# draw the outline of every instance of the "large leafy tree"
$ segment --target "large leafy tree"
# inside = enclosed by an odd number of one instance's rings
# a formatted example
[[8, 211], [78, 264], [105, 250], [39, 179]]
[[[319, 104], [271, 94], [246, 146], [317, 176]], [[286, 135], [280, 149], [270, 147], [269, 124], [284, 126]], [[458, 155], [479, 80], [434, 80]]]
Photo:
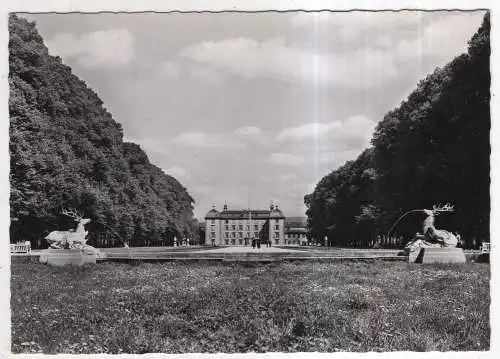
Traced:
[[163, 239], [170, 242], [174, 235], [195, 235], [198, 226], [193, 218], [193, 199], [179, 182], [150, 163], [146, 155], [138, 145], [123, 142], [122, 126], [114, 121], [95, 92], [71, 72], [70, 68], [62, 63], [60, 58], [50, 56], [34, 24], [13, 15], [9, 17], [10, 153], [11, 165], [10, 178], [11, 188], [10, 207], [12, 219], [11, 240], [28, 239], [38, 243], [50, 230], [75, 226], [71, 220], [59, 214], [62, 207], [75, 207], [93, 220], [90, 225], [90, 243], [98, 244], [104, 239], [119, 243], [125, 241], [141, 245], [147, 241]]
[[[454, 214], [440, 217], [441, 225], [460, 232], [468, 245], [489, 238], [489, 222], [490, 200], [489, 196], [490, 114], [490, 79], [489, 64], [490, 52], [489, 37], [490, 29], [489, 14], [486, 14], [482, 25], [469, 42], [468, 52], [458, 56], [443, 68], [439, 68], [420, 82], [417, 87], [399, 107], [387, 113], [379, 123], [372, 138], [373, 148], [368, 149], [354, 161], [349, 162], [323, 178], [316, 187], [314, 192], [305, 198], [309, 227], [312, 235], [319, 238], [328, 233], [332, 243], [344, 245], [353, 241], [360, 245], [367, 245], [373, 235], [386, 233], [392, 223], [405, 211], [415, 208], [428, 208], [435, 203], [452, 202], [457, 210]], [[399, 234], [413, 234], [417, 228], [414, 221], [408, 220], [398, 227]]]

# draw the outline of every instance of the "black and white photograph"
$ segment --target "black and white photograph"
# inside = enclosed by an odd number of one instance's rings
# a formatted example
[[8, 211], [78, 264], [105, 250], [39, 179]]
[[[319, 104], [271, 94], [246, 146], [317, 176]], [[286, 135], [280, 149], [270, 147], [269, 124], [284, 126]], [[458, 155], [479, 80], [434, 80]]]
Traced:
[[89, 11], [9, 11], [7, 15], [8, 112], [5, 116], [6, 143], [5, 234], [11, 239], [7, 306], [10, 310], [10, 354], [72, 354], [303, 353], [476, 352], [478, 358], [489, 354], [492, 346], [490, 253], [494, 252], [491, 211], [492, 93], [490, 27], [496, 20], [490, 8], [341, 8], [329, 7], [267, 10], [199, 10]]

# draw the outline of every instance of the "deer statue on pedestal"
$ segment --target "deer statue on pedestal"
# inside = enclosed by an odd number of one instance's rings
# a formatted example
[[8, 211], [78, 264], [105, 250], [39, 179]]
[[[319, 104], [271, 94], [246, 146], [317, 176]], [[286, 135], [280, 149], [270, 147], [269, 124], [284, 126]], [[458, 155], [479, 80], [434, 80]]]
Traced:
[[410, 213], [419, 212], [423, 213], [427, 216], [423, 222], [422, 229], [423, 229], [422, 233], [417, 233], [412, 241], [410, 241], [405, 248], [407, 250], [412, 251], [418, 248], [426, 247], [449, 248], [457, 247], [459, 243], [458, 238], [451, 232], [444, 230], [435, 228], [435, 217], [441, 213], [450, 212], [454, 212], [454, 207], [450, 204], [445, 204], [444, 206], [440, 205], [433, 205], [433, 209], [414, 209], [403, 214], [392, 227], [388, 234], [389, 237], [390, 233], [403, 217]]
[[88, 235], [88, 231], [85, 231], [84, 226], [90, 222], [91, 220], [87, 218], [83, 218], [76, 210], [69, 210], [63, 209], [61, 213], [65, 215], [74, 219], [78, 224], [76, 230], [64, 231], [54, 231], [48, 234], [45, 238], [49, 243], [51, 248], [60, 249], [64, 248], [77, 249], [82, 249], [87, 246], [86, 243], [86, 236]]

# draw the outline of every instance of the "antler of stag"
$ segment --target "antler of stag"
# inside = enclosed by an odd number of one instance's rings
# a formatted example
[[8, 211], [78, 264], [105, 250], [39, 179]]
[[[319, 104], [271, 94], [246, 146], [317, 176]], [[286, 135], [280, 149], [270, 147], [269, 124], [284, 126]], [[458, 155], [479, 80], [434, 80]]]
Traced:
[[83, 219], [83, 216], [77, 211], [73, 209], [68, 210], [66, 209], [62, 209], [61, 213], [76, 220], [77, 221], [79, 221]]
[[454, 210], [454, 206], [448, 203], [443, 206], [441, 204], [437, 205], [439, 206], [433, 205], [433, 211], [434, 213], [445, 212], [453, 212]]

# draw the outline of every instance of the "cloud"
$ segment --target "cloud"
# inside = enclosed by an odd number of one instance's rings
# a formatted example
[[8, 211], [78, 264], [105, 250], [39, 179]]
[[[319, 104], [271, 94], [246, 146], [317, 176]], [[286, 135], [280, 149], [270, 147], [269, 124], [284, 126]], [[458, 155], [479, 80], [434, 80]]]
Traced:
[[176, 144], [189, 147], [208, 148], [230, 148], [234, 149], [241, 148], [246, 148], [245, 144], [235, 140], [229, 137], [218, 134], [210, 134], [199, 132], [185, 132], [174, 138], [172, 142]]
[[358, 34], [374, 30], [378, 31], [413, 28], [421, 26], [423, 17], [426, 15], [419, 11], [404, 11], [396, 13], [389, 11], [363, 11], [337, 12], [324, 11], [320, 12], [300, 12], [295, 14], [290, 21], [291, 25], [295, 27], [330, 26], [335, 27], [337, 31], [343, 32], [340, 36], [347, 41], [352, 39]]
[[267, 174], [259, 174], [258, 177], [259, 181], [266, 182], [271, 182], [275, 180], [275, 178], [274, 177]]
[[149, 152], [163, 154], [168, 154], [171, 152], [167, 142], [165, 140], [161, 139], [149, 138], [137, 139], [125, 136], [123, 139], [124, 142], [129, 142], [137, 144], [146, 151]]
[[56, 35], [46, 42], [51, 54], [60, 56], [65, 59], [70, 58], [75, 58], [82, 67], [92, 68], [122, 66], [129, 64], [134, 56], [134, 40], [130, 32], [126, 29], [110, 29], [106, 30], [83, 33], [78, 37], [70, 33], [61, 33]]
[[262, 132], [259, 127], [253, 126], [245, 126], [235, 130], [235, 132], [237, 135], [246, 136], [257, 136], [262, 134]]
[[269, 162], [275, 164], [292, 166], [296, 166], [300, 165], [306, 161], [301, 157], [288, 153], [271, 153], [270, 157], [269, 158]]
[[214, 190], [214, 189], [212, 186], [208, 185], [195, 185], [191, 187], [190, 186], [190, 191], [191, 191], [196, 194], [202, 195], [209, 194], [213, 194]]
[[288, 82], [300, 82], [307, 81], [314, 84], [323, 83], [347, 86], [369, 86], [380, 85], [382, 81], [397, 75], [392, 56], [388, 52], [370, 48], [359, 49], [348, 53], [333, 53], [323, 54], [314, 50], [288, 46], [282, 38], [272, 39], [259, 43], [253, 39], [247, 38], [233, 38], [215, 42], [211, 41], [197, 44], [182, 51], [180, 55], [202, 63], [209, 64], [239, 76], [247, 78], [255, 78], [259, 77], [275, 79]]
[[259, 174], [257, 178], [258, 178], [259, 181], [266, 182], [275, 182], [273, 183], [288, 182], [297, 181], [298, 178], [296, 174], [292, 174], [288, 173], [290, 174], [274, 175], [274, 176], [267, 174]]
[[242, 139], [247, 141], [253, 143], [257, 144], [261, 146], [267, 147], [271, 146], [273, 142], [269, 135], [265, 133], [259, 128], [255, 126], [244, 126], [234, 131], [235, 134]]
[[192, 77], [201, 81], [205, 83], [212, 84], [219, 84], [223, 82], [225, 75], [207, 66], [202, 66], [196, 65], [191, 67], [189, 72]]
[[281, 131], [276, 137], [276, 141], [281, 141], [296, 140], [306, 138], [316, 138], [330, 131], [335, 129], [339, 129], [342, 127], [342, 123], [338, 122], [324, 123], [319, 123], [315, 122], [295, 127], [287, 128]]
[[[353, 13], [300, 13], [292, 18], [292, 25], [301, 26], [307, 23], [303, 18], [311, 18], [313, 22], [327, 23], [335, 27], [332, 31], [340, 41], [333, 38], [328, 51], [321, 45], [306, 48], [287, 43], [284, 37], [273, 38], [261, 41], [248, 37], [229, 38], [218, 41], [208, 41], [195, 44], [182, 50], [179, 55], [204, 64], [208, 64], [238, 76], [249, 79], [266, 78], [293, 83], [340, 86], [354, 88], [382, 87], [389, 81], [396, 79], [409, 68], [407, 60], [420, 61], [422, 56], [429, 56], [449, 61], [466, 47], [467, 41], [480, 24], [481, 13], [454, 13], [446, 15], [425, 15], [421, 12], [392, 13], [365, 12]], [[358, 37], [357, 42], [352, 41], [354, 37]], [[453, 37], [448, 35], [453, 30]]]
[[[467, 50], [468, 41], [480, 25], [483, 14], [478, 12], [471, 13], [463, 13], [459, 15], [455, 14], [438, 17], [419, 33], [419, 37], [400, 41], [395, 48], [395, 55], [399, 61], [418, 59], [422, 57], [433, 56], [444, 62], [449, 62], [452, 58]], [[450, 30], [453, 30], [453, 36], [450, 36]], [[454, 54], [451, 58], [449, 54]]]
[[295, 127], [283, 129], [276, 137], [276, 142], [284, 143], [293, 141], [302, 143], [313, 142], [314, 148], [321, 146], [330, 148], [334, 148], [338, 150], [348, 150], [354, 148], [361, 150], [368, 145], [376, 124], [363, 116], [353, 116], [343, 121], [335, 121], [327, 123], [311, 123]]
[[163, 170], [165, 173], [174, 177], [179, 178], [188, 177], [188, 172], [184, 169], [180, 167], [176, 166], [174, 166]]
[[358, 157], [362, 153], [362, 148], [356, 148], [348, 150], [340, 151], [323, 151], [317, 153], [316, 160], [321, 164], [326, 164], [330, 169], [330, 166], [339, 166], [346, 162], [346, 161], [354, 159]]
[[280, 181], [283, 182], [290, 182], [297, 181], [298, 178], [296, 174], [284, 174], [280, 176]]
[[168, 78], [176, 78], [180, 75], [180, 70], [178, 64], [172, 61], [165, 61], [165, 62], [161, 64], [160, 71], [160, 73], [164, 76]]

